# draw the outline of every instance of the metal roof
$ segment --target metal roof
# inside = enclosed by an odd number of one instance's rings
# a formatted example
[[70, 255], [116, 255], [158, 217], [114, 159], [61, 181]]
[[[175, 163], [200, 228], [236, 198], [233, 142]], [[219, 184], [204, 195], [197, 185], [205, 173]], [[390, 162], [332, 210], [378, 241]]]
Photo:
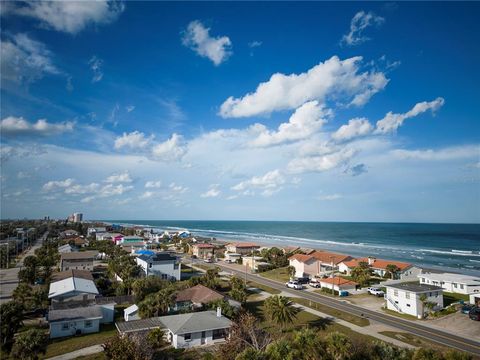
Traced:
[[407, 283], [402, 283], [387, 285], [385, 285], [386, 288], [390, 287], [396, 289], [404, 290], [406, 291], [418, 293], [443, 290], [441, 287], [426, 284], [422, 284], [417, 282], [405, 282]]
[[102, 319], [102, 310], [101, 306], [88, 306], [86, 307], [80, 307], [72, 309], [56, 310], [50, 310], [48, 314], [48, 322], [54, 322], [70, 320], [91, 319]]
[[164, 324], [160, 321], [160, 317], [150, 318], [137, 320], [127, 321], [129, 322], [121, 321], [115, 323], [117, 330], [121, 333], [137, 332], [138, 331], [150, 330], [158, 328], [165, 328]]
[[182, 334], [203, 331], [209, 330], [229, 328], [232, 323], [229, 319], [223, 316], [217, 316], [216, 311], [201, 311], [203, 312], [198, 312], [159, 317], [160, 321], [164, 324], [167, 329], [174, 334]]

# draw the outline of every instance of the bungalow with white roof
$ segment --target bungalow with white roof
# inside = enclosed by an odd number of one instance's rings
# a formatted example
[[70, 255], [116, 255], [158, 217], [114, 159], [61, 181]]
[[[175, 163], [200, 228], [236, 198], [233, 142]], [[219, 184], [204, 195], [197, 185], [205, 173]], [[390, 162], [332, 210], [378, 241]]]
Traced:
[[448, 292], [464, 294], [480, 293], [480, 278], [478, 277], [460, 274], [452, 273], [423, 273], [417, 276], [420, 280], [420, 283], [432, 285], [439, 286], [443, 289]]
[[[390, 285], [386, 285], [386, 292], [385, 297], [387, 309], [398, 312], [414, 316], [418, 318], [423, 318], [427, 310], [426, 303], [433, 303], [433, 310], [439, 310], [443, 308], [443, 290], [441, 287], [419, 283], [405, 282]], [[423, 294], [426, 298], [425, 301], [422, 301]]]
[[365, 258], [361, 258], [348, 260], [343, 262], [339, 264], [339, 271], [347, 275], [351, 275], [351, 270], [356, 267], [362, 262], [367, 263], [375, 274], [383, 278], [388, 271], [387, 268], [390, 265], [395, 265], [397, 268], [397, 272], [393, 278], [404, 280], [417, 280], [417, 275], [421, 273], [422, 269], [413, 265], [413, 264], [390, 260], [377, 259], [373, 257], [369, 257]]
[[181, 278], [181, 264], [178, 258], [170, 253], [166, 252], [160, 252], [153, 255], [141, 255], [135, 258], [136, 263], [141, 266], [145, 276], [149, 276], [151, 275], [158, 276], [166, 280], [175, 280], [179, 281]]
[[50, 284], [48, 297], [52, 302], [52, 306], [54, 307], [56, 303], [62, 303], [68, 301], [83, 301], [95, 299], [95, 296], [99, 294], [98, 290], [89, 271], [81, 270], [69, 270], [66, 271], [55, 273]]

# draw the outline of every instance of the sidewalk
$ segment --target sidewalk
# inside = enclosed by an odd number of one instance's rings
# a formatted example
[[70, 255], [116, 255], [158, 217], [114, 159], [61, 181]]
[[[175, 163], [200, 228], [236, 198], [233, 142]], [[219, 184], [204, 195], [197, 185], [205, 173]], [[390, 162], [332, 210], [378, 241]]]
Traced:
[[47, 360], [72, 360], [77, 358], [81, 356], [85, 356], [103, 352], [104, 349], [103, 349], [102, 345], [95, 345], [88, 347], [84, 348], [71, 352], [57, 356], [46, 359]]

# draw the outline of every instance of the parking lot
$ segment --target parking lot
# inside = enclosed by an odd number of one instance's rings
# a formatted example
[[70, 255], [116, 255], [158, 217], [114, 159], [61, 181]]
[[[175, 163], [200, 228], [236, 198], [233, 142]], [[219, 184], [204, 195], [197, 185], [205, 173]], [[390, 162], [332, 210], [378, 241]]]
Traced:
[[456, 335], [461, 335], [474, 340], [480, 341], [480, 321], [474, 321], [469, 319], [468, 315], [459, 312], [436, 319], [426, 320], [424, 321], [425, 325], [430, 325], [436, 328], [446, 331], [450, 332]]

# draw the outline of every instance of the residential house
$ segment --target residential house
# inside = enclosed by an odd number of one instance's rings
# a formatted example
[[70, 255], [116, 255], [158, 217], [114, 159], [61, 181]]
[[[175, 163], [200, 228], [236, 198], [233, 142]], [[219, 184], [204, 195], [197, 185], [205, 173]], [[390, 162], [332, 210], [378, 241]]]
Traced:
[[99, 332], [101, 320], [103, 319], [102, 306], [88, 306], [86, 307], [81, 307], [73, 309], [50, 310], [47, 317], [50, 329], [50, 338], [56, 338], [77, 335]]
[[146, 277], [147, 276], [154, 275], [163, 278], [161, 279], [176, 280], [181, 280], [181, 264], [178, 258], [170, 253], [166, 252], [159, 252], [152, 256], [146, 255], [141, 255], [135, 258], [137, 264], [141, 266]]
[[224, 299], [224, 295], [221, 294], [205, 286], [199, 284], [190, 288], [187, 288], [178, 292], [176, 295], [175, 304], [173, 310], [177, 311], [182, 310], [200, 308], [204, 305], [209, 303], [213, 301]]
[[93, 269], [94, 259], [98, 256], [98, 251], [84, 251], [82, 252], [77, 252], [65, 253], [61, 254], [60, 266], [60, 270], [63, 271], [72, 269], [83, 270], [88, 270], [92, 271]]
[[107, 231], [106, 227], [89, 227], [87, 230], [87, 236], [92, 236], [101, 233], [106, 233]]
[[163, 323], [166, 330], [168, 340], [175, 349], [182, 348], [189, 348], [204, 345], [211, 345], [223, 342], [227, 338], [229, 330], [233, 323], [221, 314], [221, 310], [219, 307], [216, 311], [206, 311], [160, 317], [160, 321]]
[[474, 305], [480, 307], [480, 293], [469, 294], [469, 303]]
[[205, 243], [197, 243], [191, 245], [191, 249], [192, 255], [193, 255], [199, 258], [204, 259], [213, 257], [215, 247], [213, 245]]
[[60, 254], [64, 253], [68, 253], [76, 251], [77, 249], [73, 247], [73, 246], [69, 244], [66, 244], [58, 247], [58, 251]]
[[64, 271], [53, 274], [51, 283], [50, 284], [48, 297], [51, 301], [53, 308], [56, 304], [70, 301], [83, 301], [94, 300], [99, 293], [90, 271], [84, 270], [78, 270], [73, 269]]
[[337, 276], [333, 277], [325, 278], [318, 280], [320, 284], [321, 288], [333, 289], [333, 290], [338, 292], [342, 291], [346, 291], [351, 293], [355, 291], [358, 284], [355, 282], [345, 279], [341, 277], [335, 277]]
[[225, 254], [224, 252], [224, 257], [225, 261], [232, 262], [232, 263], [237, 261], [238, 260], [242, 258], [242, 255], [240, 254], [234, 253], [230, 253], [226, 252]]
[[418, 276], [421, 284], [428, 284], [442, 287], [444, 291], [463, 294], [480, 293], [480, 278], [478, 277], [460, 274], [452, 273], [423, 273]]
[[73, 244], [74, 246], [78, 248], [85, 247], [88, 245], [88, 240], [82, 237], [76, 237], [74, 238], [69, 240], [69, 243]]
[[267, 262], [265, 262], [263, 258], [259, 256], [243, 256], [242, 259], [242, 265], [246, 266], [248, 270], [254, 271], [258, 271], [260, 268], [265, 267], [271, 265]]
[[368, 264], [372, 270], [377, 276], [384, 277], [387, 272], [388, 265], [394, 265], [398, 268], [398, 272], [397, 272], [394, 277], [396, 279], [417, 281], [417, 275], [421, 273], [421, 269], [409, 263], [407, 263], [390, 260], [377, 259], [372, 257], [366, 257], [368, 258], [351, 259], [351, 260], [342, 262], [339, 266], [339, 271], [347, 275], [351, 275], [351, 270], [356, 267], [362, 262], [364, 262]]
[[[433, 303], [433, 310], [438, 310], [443, 308], [443, 290], [441, 287], [419, 283], [405, 282], [390, 285], [386, 285], [386, 292], [385, 296], [387, 307], [390, 310], [414, 316], [418, 318], [423, 318], [427, 310], [427, 303]], [[424, 294], [426, 296], [425, 301], [421, 301]]]
[[135, 304], [124, 309], [124, 320], [127, 321], [139, 320], [140, 318], [139, 313], [139, 309], [137, 305]]
[[103, 233], [96, 234], [96, 240], [108, 240], [113, 241], [113, 239], [117, 236], [123, 236], [122, 234], [118, 233], [105, 232]]
[[72, 229], [68, 229], [68, 230], [63, 231], [59, 233], [59, 237], [62, 238], [66, 238], [75, 237], [79, 235], [78, 231]]
[[347, 255], [323, 251], [314, 251], [307, 255], [305, 254], [294, 254], [289, 259], [289, 264], [295, 268], [295, 277], [314, 276], [323, 274], [337, 270], [340, 263], [353, 259]]
[[145, 243], [145, 239], [143, 237], [134, 235], [136, 236], [123, 236], [120, 243], [123, 245], [127, 245], [131, 243], [134, 243], [141, 242]]
[[144, 241], [139, 241], [135, 242], [131, 241], [132, 242], [125, 243], [121, 243], [120, 246], [122, 249], [133, 254], [137, 251], [142, 250], [140, 249], [145, 249], [146, 245], [146, 242]]
[[234, 253], [244, 255], [249, 255], [254, 251], [258, 250], [261, 247], [258, 245], [253, 243], [243, 242], [239, 242], [235, 243], [230, 243], [226, 245], [226, 251], [229, 253]]

